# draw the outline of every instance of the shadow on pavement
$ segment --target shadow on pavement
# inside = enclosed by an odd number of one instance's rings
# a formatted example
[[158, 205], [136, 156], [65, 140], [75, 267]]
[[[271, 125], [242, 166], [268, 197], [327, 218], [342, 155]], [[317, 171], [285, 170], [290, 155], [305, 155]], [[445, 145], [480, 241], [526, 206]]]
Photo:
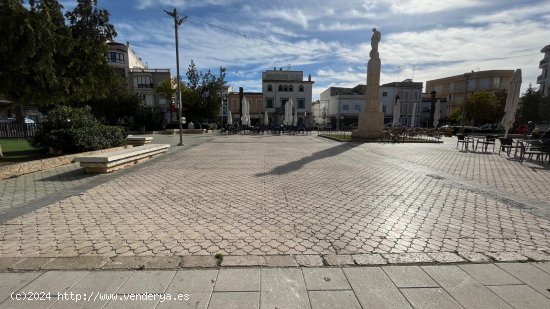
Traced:
[[79, 169], [69, 171], [62, 173], [53, 175], [39, 179], [36, 180], [39, 181], [46, 181], [65, 182], [91, 178], [99, 175], [97, 174], [86, 174], [84, 168], [77, 168]]
[[360, 145], [360, 143], [344, 143], [337, 146], [317, 152], [307, 157], [305, 157], [297, 161], [290, 162], [286, 164], [276, 167], [271, 170], [267, 172], [261, 173], [254, 175], [257, 177], [262, 177], [273, 174], [284, 174], [299, 170], [306, 164], [311, 162], [329, 157], [335, 156], [351, 149]]

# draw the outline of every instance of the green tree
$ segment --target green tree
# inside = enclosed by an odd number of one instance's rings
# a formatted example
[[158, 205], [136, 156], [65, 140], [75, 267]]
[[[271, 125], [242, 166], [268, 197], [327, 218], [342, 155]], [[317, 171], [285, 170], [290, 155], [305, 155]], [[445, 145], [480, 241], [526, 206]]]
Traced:
[[65, 60], [72, 46], [70, 29], [66, 26], [62, 11], [62, 7], [56, 0], [29, 1], [29, 10], [22, 6], [20, 1], [10, 0], [0, 6], [0, 35], [3, 41], [0, 48], [0, 59], [2, 66], [0, 73], [0, 92], [8, 98], [19, 104], [42, 106], [52, 105], [65, 97], [67, 90], [67, 83], [63, 78]]
[[466, 110], [465, 117], [467, 121], [471, 122], [475, 125], [481, 125], [487, 123], [496, 123], [499, 119], [500, 112], [497, 98], [491, 93], [482, 91], [478, 91], [468, 96], [465, 106]]
[[209, 70], [205, 73], [197, 70], [195, 63], [192, 60], [186, 73], [187, 77], [187, 81], [185, 89], [182, 89], [182, 103], [187, 112], [192, 120], [203, 122], [207, 120], [214, 121], [218, 116], [221, 99], [220, 95], [221, 85], [223, 85], [225, 76], [225, 68], [222, 68], [220, 76], [217, 76]]
[[107, 51], [106, 42], [113, 39], [116, 35], [114, 27], [109, 21], [109, 14], [107, 10], [97, 8], [97, 0], [78, 0], [75, 8], [66, 14], [68, 25], [72, 32], [74, 47], [71, 52], [69, 65], [67, 68], [69, 75], [72, 81], [71, 86], [72, 99], [78, 101], [87, 101], [93, 98], [97, 100], [107, 97], [110, 90], [109, 83], [109, 79], [104, 79], [105, 75], [111, 75], [113, 70], [108, 64], [105, 56]]
[[541, 120], [541, 116], [539, 113], [539, 108], [542, 98], [539, 92], [534, 89], [531, 84], [530, 84], [527, 90], [520, 99], [518, 107], [517, 118], [520, 123], [526, 123], [529, 121], [538, 122]]

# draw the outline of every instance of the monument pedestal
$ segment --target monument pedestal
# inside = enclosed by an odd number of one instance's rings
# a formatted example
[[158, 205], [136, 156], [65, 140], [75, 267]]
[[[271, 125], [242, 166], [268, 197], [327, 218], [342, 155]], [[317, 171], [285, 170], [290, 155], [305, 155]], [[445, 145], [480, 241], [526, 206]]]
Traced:
[[381, 66], [381, 62], [377, 50], [372, 50], [370, 54], [370, 59], [368, 62], [367, 81], [366, 86], [365, 105], [364, 110], [360, 113], [358, 121], [358, 130], [352, 132], [352, 136], [354, 137], [370, 139], [375, 139], [379, 137], [384, 128], [384, 113], [380, 111], [379, 96], [379, 89]]
[[367, 111], [367, 110], [360, 113], [359, 118], [359, 122], [358, 130], [353, 131], [352, 134], [353, 137], [372, 139], [378, 138], [382, 132], [384, 128], [384, 113], [379, 111]]

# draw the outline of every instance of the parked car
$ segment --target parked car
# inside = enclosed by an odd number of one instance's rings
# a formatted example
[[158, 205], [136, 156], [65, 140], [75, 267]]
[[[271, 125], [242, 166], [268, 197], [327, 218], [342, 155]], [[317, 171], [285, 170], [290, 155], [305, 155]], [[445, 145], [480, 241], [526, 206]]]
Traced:
[[343, 130], [348, 131], [357, 130], [358, 128], [358, 124], [357, 123], [353, 124], [345, 125], [343, 128]]

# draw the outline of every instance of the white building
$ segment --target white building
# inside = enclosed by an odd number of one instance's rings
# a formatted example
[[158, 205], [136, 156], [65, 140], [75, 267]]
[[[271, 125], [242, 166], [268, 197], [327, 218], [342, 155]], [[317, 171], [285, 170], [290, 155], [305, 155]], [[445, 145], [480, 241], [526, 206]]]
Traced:
[[321, 124], [327, 123], [332, 124], [333, 129], [339, 129], [344, 125], [356, 123], [358, 122], [358, 116], [363, 107], [365, 100], [366, 85], [358, 85], [354, 88], [336, 87], [331, 87], [327, 89], [320, 94], [320, 107], [322, 117], [324, 116], [323, 120]]
[[167, 120], [170, 120], [170, 109], [171, 100], [158, 95], [154, 89], [165, 80], [171, 80], [170, 69], [151, 69], [137, 56], [128, 43], [124, 44], [116, 42], [107, 42], [108, 49], [107, 58], [108, 64], [113, 67], [127, 80], [128, 84], [129, 90], [139, 95], [142, 99], [144, 105], [151, 108], [156, 107], [161, 109], [165, 114]]
[[537, 83], [540, 84], [539, 92], [540, 92], [542, 96], [546, 96], [550, 95], [550, 74], [548, 74], [548, 70], [550, 59], [550, 45], [548, 45], [541, 49], [542, 54], [543, 53], [544, 53], [544, 57], [539, 63], [539, 68], [542, 69], [542, 73], [537, 79]]
[[[319, 108], [327, 113], [325, 117], [327, 123], [332, 123], [334, 129], [338, 129], [345, 125], [357, 123], [359, 114], [363, 108], [365, 101], [365, 97], [366, 85], [358, 85], [352, 88], [336, 87], [331, 87], [321, 93]], [[384, 119], [385, 123], [391, 123], [393, 119], [394, 108], [397, 97], [401, 98], [401, 125], [406, 126], [411, 125], [412, 109], [416, 102], [416, 125], [420, 126], [421, 108], [421, 96], [423, 83], [417, 82], [408, 79], [401, 82], [388, 83], [380, 86], [379, 95], [380, 109], [384, 114]]]
[[293, 114], [296, 109], [298, 116], [298, 123], [307, 123], [312, 121], [311, 109], [312, 95], [312, 88], [313, 82], [310, 74], [307, 81], [303, 81], [303, 71], [293, 71], [273, 68], [273, 70], [268, 70], [262, 73], [262, 90], [265, 108], [270, 119], [270, 123], [282, 124], [285, 112], [284, 108], [287, 101], [292, 98], [293, 104]]
[[413, 109], [416, 105], [415, 118], [415, 126], [420, 126], [422, 93], [423, 83], [421, 82], [414, 82], [410, 79], [407, 79], [400, 82], [395, 82], [384, 84], [380, 86], [380, 95], [379, 97], [381, 105], [381, 110], [384, 114], [384, 123], [391, 123], [393, 120], [394, 109], [397, 98], [401, 99], [401, 125], [408, 127], [412, 124]]

